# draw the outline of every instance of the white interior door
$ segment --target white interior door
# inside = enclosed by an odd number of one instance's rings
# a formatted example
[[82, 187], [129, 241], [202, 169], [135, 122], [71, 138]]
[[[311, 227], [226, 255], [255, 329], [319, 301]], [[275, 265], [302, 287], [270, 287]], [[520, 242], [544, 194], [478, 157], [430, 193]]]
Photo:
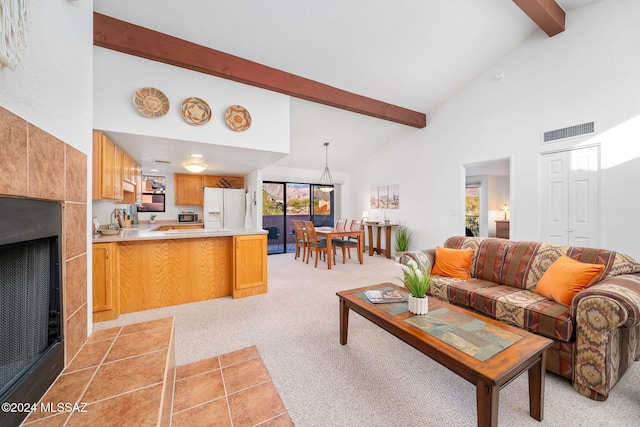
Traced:
[[543, 154], [540, 163], [542, 241], [555, 244], [590, 247], [598, 247], [599, 200], [598, 185], [599, 170], [598, 147], [594, 146], [572, 150]]
[[541, 156], [540, 176], [542, 181], [541, 186], [541, 201], [542, 241], [560, 245], [566, 245], [568, 241], [568, 172], [569, 166], [566, 152], [559, 152]]

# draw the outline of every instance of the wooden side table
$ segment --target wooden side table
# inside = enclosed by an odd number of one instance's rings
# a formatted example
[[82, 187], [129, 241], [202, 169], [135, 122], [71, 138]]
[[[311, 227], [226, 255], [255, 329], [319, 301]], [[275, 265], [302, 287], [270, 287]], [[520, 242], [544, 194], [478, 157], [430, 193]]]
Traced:
[[[391, 235], [393, 227], [397, 227], [399, 224], [393, 224], [377, 223], [367, 222], [365, 224], [368, 230], [369, 256], [373, 256], [374, 252], [386, 256], [387, 258], [391, 258]], [[385, 248], [381, 248], [381, 240], [383, 229], [385, 234]], [[376, 236], [376, 243], [374, 247], [374, 227], [377, 231]]]
[[509, 239], [510, 237], [510, 224], [509, 220], [496, 220], [496, 237], [498, 238]]

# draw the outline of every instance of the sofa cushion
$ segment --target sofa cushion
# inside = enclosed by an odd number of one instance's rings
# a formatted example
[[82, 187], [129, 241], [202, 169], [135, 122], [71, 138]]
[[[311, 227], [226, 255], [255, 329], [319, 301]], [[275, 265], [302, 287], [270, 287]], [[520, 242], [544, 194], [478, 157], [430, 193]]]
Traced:
[[478, 311], [496, 319], [544, 336], [561, 341], [571, 341], [574, 328], [570, 315], [570, 308], [532, 292], [506, 285], [497, 285], [476, 290], [472, 296], [472, 307]]
[[513, 243], [508, 240], [495, 238], [485, 238], [479, 245], [474, 261], [473, 269], [475, 278], [499, 283], [503, 271], [505, 255], [507, 250]]
[[428, 291], [428, 295], [436, 297], [441, 300], [445, 301], [449, 301], [449, 287], [454, 284], [460, 282], [460, 279], [443, 276], [432, 276], [432, 283]]
[[453, 304], [466, 307], [472, 307], [473, 303], [473, 296], [478, 290], [497, 286], [496, 283], [490, 281], [475, 279], [463, 281], [450, 282], [446, 290], [447, 294], [447, 301]]
[[534, 291], [537, 284], [549, 267], [558, 259], [563, 255], [567, 254], [570, 248], [567, 246], [553, 245], [545, 243], [538, 243], [536, 250], [531, 259], [530, 264], [521, 287], [528, 290]]
[[505, 248], [504, 263], [499, 279], [497, 283], [503, 285], [507, 285], [523, 289], [525, 289], [525, 282], [531, 268], [536, 252], [541, 243], [535, 242], [521, 241], [519, 242], [513, 242]]
[[471, 278], [469, 271], [473, 257], [474, 251], [470, 250], [454, 249], [448, 248], [436, 247], [436, 251], [435, 262], [431, 271], [432, 274], [467, 280]]
[[640, 263], [636, 262], [633, 258], [625, 254], [614, 252], [614, 258], [610, 268], [603, 271], [603, 275], [607, 278], [616, 276], [629, 274], [640, 273]]
[[559, 258], [550, 266], [536, 285], [535, 292], [562, 304], [568, 307], [576, 294], [585, 289], [596, 281], [606, 266], [599, 264], [594, 264], [577, 261], [564, 255]]

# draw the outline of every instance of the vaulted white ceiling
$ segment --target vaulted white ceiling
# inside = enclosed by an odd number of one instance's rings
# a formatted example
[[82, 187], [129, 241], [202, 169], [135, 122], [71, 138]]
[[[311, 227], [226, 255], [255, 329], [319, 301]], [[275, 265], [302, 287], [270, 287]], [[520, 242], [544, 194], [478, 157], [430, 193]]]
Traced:
[[[326, 0], [318, 3], [305, 0], [237, 0], [233, 1], [197, 0], [182, 2], [171, 0], [94, 0], [94, 11], [171, 35], [361, 95], [425, 113], [428, 121], [442, 103], [481, 73], [489, 71], [494, 63], [539, 29], [516, 4], [509, 0]], [[402, 131], [416, 131], [405, 126], [293, 98], [291, 104], [291, 154], [275, 162], [275, 166], [315, 169], [324, 168], [324, 141], [330, 141], [330, 166], [333, 171], [349, 172], [353, 166], [352, 158], [378, 148]], [[599, 0], [556, 0], [568, 13], [566, 30], [570, 32], [570, 11]], [[127, 136], [120, 134], [117, 142], [127, 149]], [[147, 168], [146, 159], [138, 159]]]

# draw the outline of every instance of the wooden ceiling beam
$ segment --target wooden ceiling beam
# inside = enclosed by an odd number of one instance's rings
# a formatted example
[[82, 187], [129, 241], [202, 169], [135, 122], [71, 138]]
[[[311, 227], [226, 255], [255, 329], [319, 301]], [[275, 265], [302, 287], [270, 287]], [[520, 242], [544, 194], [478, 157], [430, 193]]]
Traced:
[[513, 2], [523, 10], [547, 35], [551, 37], [565, 30], [566, 13], [558, 3], [554, 0], [513, 0]]
[[314, 102], [406, 125], [423, 129], [426, 125], [425, 114], [359, 95], [219, 51], [143, 27], [94, 12], [94, 45], [132, 55], [231, 80]]

